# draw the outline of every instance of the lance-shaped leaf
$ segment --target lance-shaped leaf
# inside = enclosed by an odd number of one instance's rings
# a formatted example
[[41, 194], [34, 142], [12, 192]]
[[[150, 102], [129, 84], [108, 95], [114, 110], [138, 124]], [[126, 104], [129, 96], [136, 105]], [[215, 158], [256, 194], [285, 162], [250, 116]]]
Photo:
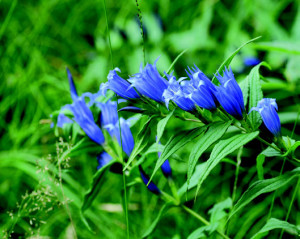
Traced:
[[214, 148], [208, 160], [202, 173], [199, 178], [196, 194], [195, 193], [196, 196], [203, 182], [219, 162], [225, 157], [237, 149], [246, 144], [255, 138], [259, 133], [260, 132], [251, 132], [253, 133], [242, 134], [236, 135], [230, 138], [225, 140], [221, 140]]
[[166, 144], [164, 149], [160, 157], [157, 162], [154, 170], [150, 178], [149, 182], [150, 182], [157, 171], [165, 161], [166, 160], [174, 153], [188, 143], [193, 140], [205, 131], [208, 128], [205, 126], [201, 127], [200, 127], [192, 129], [187, 131], [183, 131], [178, 134], [177, 134], [170, 138], [170, 139]]
[[[254, 38], [250, 40], [242, 45], [236, 50], [223, 62], [219, 68], [218, 67], [217, 73], [220, 72], [224, 72], [222, 71], [226, 68], [224, 67], [229, 67], [229, 66], [231, 62], [235, 56], [243, 47], [252, 42], [260, 38], [260, 36], [255, 38]], [[212, 82], [216, 83], [217, 81], [215, 75], [212, 79]]]
[[159, 142], [161, 137], [162, 137], [165, 127], [167, 123], [173, 114], [175, 110], [174, 108], [174, 110], [170, 112], [167, 116], [159, 121], [157, 125], [157, 137], [156, 142]]
[[116, 162], [116, 160], [112, 160], [110, 161], [102, 167], [94, 174], [92, 183], [91, 184], [89, 190], [85, 193], [83, 203], [81, 209], [81, 211], [82, 213], [91, 206], [92, 203], [98, 194], [102, 185], [101, 183], [101, 179], [102, 179], [104, 174], [111, 165]]
[[157, 216], [154, 220], [150, 226], [145, 232], [142, 237], [142, 238], [146, 238], [147, 237], [153, 233], [159, 221], [164, 214], [173, 206], [174, 206], [173, 202], [168, 202], [164, 204], [160, 210]]
[[300, 236], [300, 229], [296, 226], [285, 221], [279, 220], [275, 218], [270, 218], [260, 231], [255, 234], [255, 235], [250, 238], [252, 239], [256, 239], [261, 238], [267, 235], [269, 231], [276, 229], [283, 229], [293, 235]]
[[259, 180], [263, 180], [264, 178], [264, 173], [263, 164], [265, 160], [265, 155], [261, 154], [259, 154], [256, 159], [256, 164], [257, 172]]
[[188, 163], [187, 182], [188, 186], [193, 173], [198, 160], [204, 152], [206, 150], [214, 143], [222, 137], [230, 125], [232, 121], [230, 121], [225, 123], [223, 122], [212, 123], [212, 124], [207, 127], [209, 127], [207, 132], [200, 138], [194, 146], [190, 155]]
[[286, 185], [292, 181], [292, 180], [300, 175], [300, 167], [299, 167], [295, 169], [294, 170], [277, 177], [269, 179], [257, 181], [251, 185], [234, 206], [228, 220], [240, 210], [255, 199], [257, 197], [262, 194], [274, 191]]
[[128, 161], [123, 170], [125, 171], [127, 168], [139, 153], [141, 153], [143, 150], [148, 144], [150, 138], [151, 132], [150, 125], [152, 122], [152, 120], [157, 116], [153, 116], [148, 119], [148, 120], [144, 125], [138, 134], [136, 139], [135, 146], [128, 160]]
[[[264, 62], [262, 62], [251, 70], [248, 76], [249, 86], [250, 86], [249, 91], [250, 89], [249, 100], [249, 109], [253, 108], [251, 107], [256, 107], [258, 103], [263, 97], [263, 93], [261, 88], [260, 75], [259, 70], [262, 65], [267, 67], [270, 68], [268, 64]], [[257, 112], [252, 112], [249, 114], [249, 118], [251, 122], [254, 129], [257, 129], [261, 123], [259, 113]]]

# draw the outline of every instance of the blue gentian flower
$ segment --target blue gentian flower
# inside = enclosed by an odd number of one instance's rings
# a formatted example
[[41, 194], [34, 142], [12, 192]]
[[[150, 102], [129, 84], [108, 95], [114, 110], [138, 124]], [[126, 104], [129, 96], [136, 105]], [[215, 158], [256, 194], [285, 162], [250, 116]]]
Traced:
[[[165, 102], [167, 108], [168, 108], [170, 100], [171, 100], [176, 104], [182, 109], [186, 111], [191, 111], [195, 110], [195, 105], [192, 100], [185, 96], [182, 88], [179, 83], [173, 75], [168, 75], [166, 72], [165, 74], [169, 80], [168, 83], [168, 88], [164, 90], [163, 94], [163, 98]], [[179, 81], [183, 79], [182, 77]]]
[[261, 99], [258, 103], [257, 107], [252, 107], [249, 113], [254, 110], [258, 112], [261, 116], [265, 126], [273, 135], [277, 137], [281, 135], [281, 129], [280, 120], [277, 112], [278, 108], [277, 104], [275, 99], [267, 98]]
[[182, 81], [181, 84], [182, 87], [186, 96], [191, 99], [194, 103], [200, 107], [205, 109], [212, 110], [216, 108], [217, 98], [216, 100], [215, 94], [216, 90], [215, 86], [198, 67], [195, 64], [195, 67], [189, 68], [186, 71], [188, 75], [191, 80], [189, 81]]
[[143, 68], [141, 64], [140, 71], [140, 72], [135, 74], [135, 75], [128, 80], [132, 83], [131, 87], [135, 87], [138, 91], [141, 94], [145, 96], [158, 102], [163, 102], [163, 93], [166, 88], [167, 90], [168, 84], [167, 80], [162, 77], [157, 70], [156, 65], [157, 59], [154, 63], [153, 65], [147, 63], [147, 65]]
[[107, 78], [108, 80], [108, 82], [104, 83], [102, 83], [100, 87], [102, 91], [103, 94], [105, 95], [107, 89], [109, 89], [113, 91], [118, 95], [126, 99], [132, 99], [139, 98], [139, 96], [137, 92], [136, 92], [134, 88], [130, 87], [130, 83], [128, 82], [124, 79], [120, 77], [117, 73], [117, 71], [121, 72], [119, 68], [115, 68], [115, 69], [110, 71]]
[[252, 67], [257, 65], [261, 62], [258, 58], [254, 57], [245, 57], [244, 60], [244, 64], [247, 66], [252, 66]]
[[[161, 192], [155, 184], [151, 181], [147, 187], [151, 192], [158, 195], [162, 193]], [[144, 171], [140, 165], [139, 164], [139, 169], [141, 176], [142, 179], [145, 185], [147, 185], [149, 181], [149, 178]]]
[[98, 164], [97, 168], [98, 170], [107, 164], [112, 160], [112, 157], [106, 152], [104, 151], [102, 152], [97, 156]]
[[87, 135], [89, 137], [95, 142], [100, 145], [104, 143], [105, 139], [103, 134], [101, 130], [97, 124], [94, 121], [93, 115], [91, 111], [84, 101], [83, 99], [79, 98], [78, 99], [74, 101], [72, 105], [70, 105], [70, 108], [74, 115], [74, 120], [78, 123], [81, 128]]
[[238, 84], [235, 79], [232, 71], [230, 67], [228, 70], [225, 66], [225, 71], [223, 71], [223, 78], [219, 73], [215, 76], [221, 84], [221, 85], [217, 87], [217, 91], [216, 95], [218, 100], [221, 105], [225, 110], [225, 111], [239, 120], [243, 118], [243, 113], [245, 110], [243, 96], [240, 86]]
[[69, 69], [67, 68], [66, 67], [69, 82], [70, 88], [71, 97], [73, 101], [77, 99], [78, 97], [78, 96], [75, 85], [73, 79], [72, 75]]
[[[96, 105], [101, 109], [101, 126], [106, 129], [109, 133], [111, 137], [115, 137], [118, 141], [120, 146], [122, 145], [123, 150], [129, 157], [134, 147], [134, 141], [133, 136], [130, 129], [130, 119], [126, 121], [125, 119], [121, 118], [120, 119], [120, 123], [119, 121], [117, 109], [117, 103], [112, 101], [107, 101], [109, 102], [103, 103], [98, 102]], [[121, 133], [122, 141], [121, 143], [120, 132], [120, 126], [121, 128]]]

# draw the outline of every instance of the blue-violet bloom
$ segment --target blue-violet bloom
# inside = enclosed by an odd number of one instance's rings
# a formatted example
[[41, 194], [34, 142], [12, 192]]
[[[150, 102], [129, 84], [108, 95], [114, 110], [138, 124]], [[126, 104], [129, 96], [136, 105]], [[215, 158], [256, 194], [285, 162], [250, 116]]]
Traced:
[[184, 91], [185, 95], [187, 95], [194, 103], [200, 107], [205, 109], [212, 110], [216, 108], [217, 98], [216, 100], [215, 94], [216, 90], [215, 86], [201, 70], [195, 65], [195, 67], [189, 68], [186, 71], [188, 75], [191, 80], [189, 81], [183, 81], [182, 80], [181, 85]]
[[252, 107], [249, 113], [254, 110], [258, 112], [259, 112], [264, 123], [266, 127], [273, 135], [277, 137], [281, 135], [281, 129], [280, 120], [277, 112], [278, 108], [277, 104], [275, 99], [267, 98], [261, 99], [258, 103], [257, 107]]
[[89, 137], [95, 142], [99, 144], [103, 144], [105, 140], [104, 136], [101, 130], [97, 124], [94, 121], [93, 115], [91, 111], [84, 101], [83, 99], [79, 98], [78, 99], [74, 101], [72, 105], [70, 105], [70, 108], [74, 115], [74, 119], [79, 125], [82, 129], [87, 135]]
[[152, 65], [148, 63], [147, 64], [143, 69], [142, 64], [141, 64], [139, 73], [137, 73], [128, 80], [132, 83], [131, 87], [135, 87], [138, 91], [141, 94], [154, 100], [158, 102], [163, 102], [163, 96], [162, 96], [165, 89], [167, 89], [168, 85], [168, 84], [167, 80], [162, 77], [157, 70], [156, 65], [157, 59], [154, 63], [153, 65]]
[[193, 101], [184, 95], [184, 93], [182, 87], [179, 82], [183, 79], [182, 78], [177, 81], [175, 77], [175, 76], [165, 73], [169, 81], [168, 82], [168, 88], [164, 90], [163, 94], [163, 98], [165, 102], [167, 108], [168, 108], [170, 100], [171, 100], [176, 104], [182, 109], [186, 111], [191, 111], [195, 110], [195, 105]]
[[[96, 105], [101, 109], [101, 126], [107, 130], [111, 137], [115, 137], [118, 141], [119, 145], [123, 144], [122, 145], [122, 150], [126, 153], [129, 157], [134, 147], [134, 139], [130, 129], [130, 119], [126, 120], [122, 118], [120, 118], [120, 122], [119, 123], [117, 108], [117, 103], [112, 101], [107, 101], [109, 102], [103, 103], [98, 102]], [[121, 136], [120, 133], [120, 126], [121, 128]], [[122, 138], [122, 143], [121, 140], [120, 135]]]
[[215, 76], [221, 84], [221, 85], [217, 87], [217, 91], [216, 95], [218, 100], [221, 105], [225, 110], [225, 111], [239, 120], [243, 118], [243, 113], [245, 110], [243, 96], [240, 86], [238, 84], [235, 79], [232, 71], [230, 67], [228, 70], [225, 66], [225, 71], [223, 71], [223, 78], [219, 73]]
[[116, 71], [121, 72], [119, 68], [115, 68], [115, 69], [110, 71], [107, 77], [108, 81], [109, 82], [103, 83], [102, 83], [100, 87], [102, 91], [103, 94], [105, 95], [107, 89], [109, 89], [113, 91], [118, 95], [126, 99], [132, 99], [139, 98], [139, 96], [137, 92], [136, 92], [134, 88], [130, 87], [130, 83], [125, 80], [118, 75]]

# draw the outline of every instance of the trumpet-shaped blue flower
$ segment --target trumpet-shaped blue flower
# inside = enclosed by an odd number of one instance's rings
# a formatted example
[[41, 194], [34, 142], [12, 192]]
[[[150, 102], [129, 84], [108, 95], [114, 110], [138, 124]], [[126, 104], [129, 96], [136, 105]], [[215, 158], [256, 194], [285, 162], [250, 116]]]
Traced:
[[274, 136], [280, 136], [281, 134], [281, 129], [280, 120], [277, 112], [278, 108], [277, 104], [275, 99], [267, 98], [261, 99], [258, 103], [257, 107], [252, 107], [249, 113], [254, 110], [258, 112], [261, 116], [265, 126]]
[[[120, 146], [121, 144], [122, 146], [123, 150], [129, 157], [134, 147], [134, 141], [133, 136], [130, 129], [130, 119], [126, 121], [125, 119], [121, 118], [119, 123], [117, 108], [117, 103], [112, 101], [109, 101], [105, 103], [99, 103], [98, 101], [97, 105], [101, 110], [101, 126], [107, 130], [111, 136], [111, 137], [115, 137], [118, 141]], [[120, 133], [120, 126], [121, 128], [121, 136]], [[120, 135], [122, 138], [122, 143], [121, 140]]]
[[191, 111], [195, 110], [195, 105], [192, 100], [185, 96], [183, 90], [178, 81], [177, 82], [175, 76], [169, 75], [166, 73], [165, 73], [169, 81], [168, 82], [168, 88], [164, 90], [163, 95], [164, 100], [167, 107], [167, 109], [170, 101], [171, 100], [176, 104], [182, 109], [186, 111]]
[[107, 164], [112, 160], [112, 157], [106, 152], [104, 151], [102, 152], [97, 156], [98, 164], [97, 168], [98, 170]]
[[241, 89], [235, 79], [232, 71], [230, 67], [228, 70], [225, 66], [225, 71], [223, 71], [223, 78], [219, 73], [215, 76], [221, 84], [221, 85], [217, 87], [217, 91], [216, 95], [219, 102], [226, 111], [231, 115], [238, 119], [242, 119], [243, 117], [243, 113], [245, 110], [243, 96]]
[[190, 68], [186, 71], [188, 75], [191, 80], [189, 81], [182, 81], [181, 84], [182, 87], [186, 96], [192, 100], [195, 104], [202, 108], [204, 108], [210, 110], [215, 109], [217, 101], [215, 95], [216, 90], [215, 86], [205, 75], [197, 66]]
[[167, 89], [168, 85], [168, 84], [167, 80], [162, 77], [157, 70], [156, 65], [157, 59], [154, 63], [153, 65], [147, 63], [147, 65], [143, 68], [141, 64], [140, 71], [140, 72], [135, 74], [134, 76], [129, 79], [129, 83], [130, 81], [132, 85], [131, 87], [135, 87], [138, 91], [141, 94], [154, 100], [158, 102], [163, 102], [163, 96], [162, 96], [165, 89]]
[[[151, 181], [147, 187], [152, 193], [159, 195], [161, 192], [155, 184]], [[141, 166], [139, 166], [139, 170], [141, 175], [141, 177], [145, 185], [147, 185], [149, 181], [149, 178], [144, 171]]]
[[70, 108], [74, 115], [74, 119], [79, 125], [82, 129], [87, 135], [89, 137], [95, 142], [99, 144], [103, 144], [105, 140], [102, 132], [98, 125], [94, 122], [93, 114], [89, 108], [83, 100], [83, 99], [79, 98], [78, 99], [74, 101], [72, 105], [70, 105]]
[[107, 77], [108, 81], [109, 82], [103, 83], [102, 83], [100, 87], [104, 95], [105, 95], [107, 89], [109, 89], [113, 91], [118, 95], [126, 99], [132, 99], [139, 98], [139, 96], [135, 90], [135, 89], [130, 87], [130, 83], [125, 80], [118, 75], [116, 71], [121, 72], [119, 68], [115, 68], [115, 69], [110, 71]]

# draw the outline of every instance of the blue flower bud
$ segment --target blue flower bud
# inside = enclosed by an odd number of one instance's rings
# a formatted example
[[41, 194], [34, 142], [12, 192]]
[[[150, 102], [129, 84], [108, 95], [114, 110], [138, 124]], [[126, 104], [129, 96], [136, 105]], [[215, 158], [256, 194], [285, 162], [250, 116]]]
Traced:
[[126, 111], [134, 113], [143, 113], [144, 111], [144, 110], [138, 107], [131, 106], [128, 106], [124, 107], [118, 110], [119, 112], [124, 111]]
[[67, 68], [66, 67], [69, 82], [70, 88], [71, 97], [73, 101], [77, 99], [78, 97], [78, 96], [75, 85], [73, 79], [72, 75], [69, 69]]
[[[166, 178], [172, 177], [172, 170], [168, 159], [162, 164], [161, 169], [163, 173]], [[160, 159], [161, 153], [161, 152], [158, 152], [158, 156]], [[160, 142], [159, 143], [160, 145]]]
[[154, 63], [153, 65], [152, 65], [148, 63], [147, 64], [143, 69], [142, 65], [141, 65], [139, 74], [138, 72], [132, 77], [128, 81], [132, 83], [131, 87], [135, 87], [138, 91], [138, 92], [144, 96], [148, 97], [158, 102], [163, 102], [163, 93], [166, 88], [167, 90], [168, 84], [167, 80], [162, 77], [158, 72], [156, 66], [157, 59]]
[[112, 160], [112, 157], [106, 152], [104, 151], [102, 152], [97, 156], [98, 164], [97, 168], [98, 170], [107, 164]]
[[217, 87], [216, 97], [221, 105], [225, 110], [225, 111], [239, 120], [243, 118], [243, 113], [245, 110], [243, 96], [241, 89], [235, 79], [232, 71], [230, 67], [229, 70], [225, 67], [225, 71], [223, 71], [223, 78], [219, 73], [215, 76], [221, 84], [221, 85]]
[[195, 110], [195, 105], [193, 101], [184, 95], [184, 93], [182, 87], [176, 79], [175, 76], [169, 75], [166, 72], [165, 74], [169, 80], [168, 83], [168, 88], [164, 90], [163, 94], [163, 98], [165, 102], [167, 109], [170, 101], [171, 100], [176, 104], [182, 109], [186, 111], [191, 111]]
[[245, 57], [244, 60], [244, 64], [247, 66], [252, 66], [252, 67], [257, 65], [261, 62], [258, 58], [254, 57]]
[[278, 108], [277, 104], [275, 99], [267, 98], [261, 99], [258, 103], [257, 107], [252, 107], [249, 113], [254, 110], [258, 112], [260, 114], [265, 126], [273, 135], [277, 137], [281, 135], [281, 129], [280, 120], [277, 112]]
[[[151, 192], [158, 195], [162, 193], [161, 192], [155, 184], [151, 181], [147, 187]], [[144, 171], [140, 165], [139, 164], [139, 169], [141, 176], [142, 179], [145, 185], [147, 185], [149, 181], [149, 178]]]
[[114, 70], [111, 70], [107, 77], [108, 81], [109, 82], [103, 83], [102, 83], [100, 87], [103, 94], [105, 95], [107, 89], [109, 89], [113, 91], [118, 95], [126, 99], [132, 99], [139, 98], [139, 96], [135, 90], [135, 89], [130, 87], [130, 83], [128, 82], [124, 79], [120, 77], [117, 73], [117, 71], [121, 72], [119, 68], [115, 68]]

